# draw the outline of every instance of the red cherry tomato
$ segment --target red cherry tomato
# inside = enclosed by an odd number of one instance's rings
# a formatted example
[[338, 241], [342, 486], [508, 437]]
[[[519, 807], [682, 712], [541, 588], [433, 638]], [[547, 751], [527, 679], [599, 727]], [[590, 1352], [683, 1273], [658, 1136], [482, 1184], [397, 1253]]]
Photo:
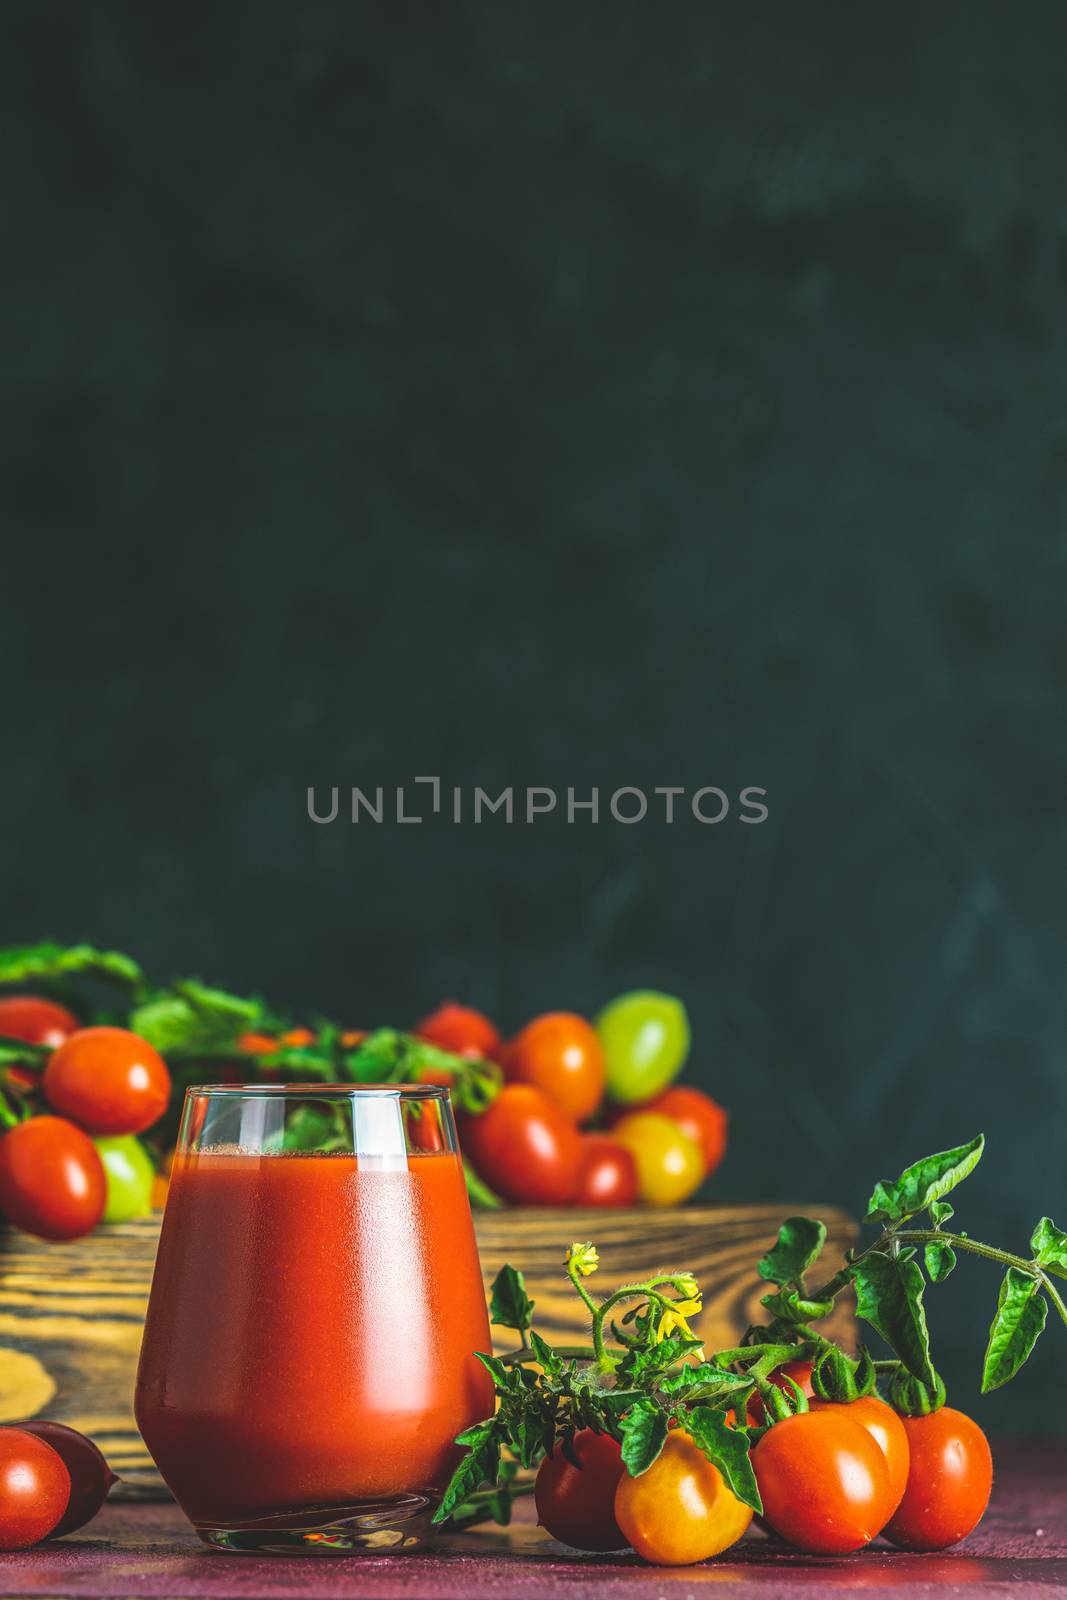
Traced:
[[500, 1034], [488, 1018], [474, 1009], [451, 1002], [445, 1002], [434, 1012], [420, 1021], [414, 1030], [415, 1036], [434, 1044], [446, 1051], [468, 1058], [487, 1058], [500, 1061], [503, 1043]]
[[70, 1479], [70, 1497], [67, 1508], [58, 1524], [51, 1530], [50, 1537], [58, 1537], [82, 1527], [94, 1517], [106, 1499], [111, 1485], [117, 1481], [102, 1453], [93, 1441], [83, 1434], [63, 1424], [48, 1420], [35, 1420], [19, 1424], [21, 1430], [42, 1440], [56, 1452], [67, 1469]]
[[575, 1204], [596, 1207], [628, 1207], [638, 1204], [638, 1177], [633, 1153], [608, 1135], [593, 1133], [582, 1136]]
[[487, 1184], [504, 1198], [518, 1204], [555, 1205], [573, 1202], [577, 1189], [581, 1141], [576, 1125], [542, 1091], [524, 1084], [510, 1084], [502, 1088], [485, 1112], [462, 1118], [461, 1146]]
[[907, 1435], [902, 1418], [888, 1404], [873, 1393], [844, 1404], [824, 1401], [814, 1397], [810, 1402], [812, 1410], [835, 1410], [845, 1417], [865, 1428], [879, 1446], [885, 1456], [889, 1479], [890, 1501], [890, 1514], [895, 1511], [901, 1500], [908, 1480], [910, 1455]]
[[534, 1496], [539, 1522], [553, 1537], [574, 1548], [602, 1552], [623, 1549], [628, 1542], [619, 1527], [614, 1514], [615, 1493], [624, 1470], [620, 1445], [608, 1435], [586, 1429], [575, 1434], [572, 1448], [579, 1464], [575, 1467], [558, 1445], [552, 1455], [544, 1459], [537, 1473]]
[[236, 1040], [236, 1046], [243, 1053], [249, 1055], [263, 1055], [274, 1054], [281, 1048], [280, 1043], [274, 1036], [258, 1032], [246, 1032], [239, 1035]]
[[752, 1461], [768, 1525], [797, 1548], [814, 1554], [845, 1554], [861, 1548], [878, 1534], [887, 1521], [891, 1503], [888, 1470], [882, 1450], [864, 1427], [840, 1414], [842, 1407], [793, 1415], [771, 1426], [752, 1451]]
[[69, 1473], [61, 1458], [49, 1444], [21, 1429], [0, 1427], [0, 1551], [12, 1551], [27, 1548], [47, 1536], [59, 1523], [68, 1505], [71, 1487]]
[[45, 1097], [51, 1107], [97, 1136], [135, 1134], [148, 1128], [166, 1111], [171, 1089], [170, 1073], [157, 1051], [136, 1034], [115, 1027], [95, 1027], [79, 1030], [53, 1053], [42, 1077]]
[[728, 1127], [728, 1112], [713, 1099], [699, 1090], [685, 1085], [678, 1085], [667, 1090], [641, 1109], [657, 1112], [670, 1118], [700, 1146], [704, 1156], [706, 1177], [718, 1167], [726, 1150]]
[[52, 1001], [32, 996], [12, 996], [0, 1000], [0, 1035], [34, 1045], [44, 1045], [54, 1048], [80, 1027], [78, 1021], [67, 1009]]
[[906, 1550], [933, 1551], [944, 1549], [967, 1537], [981, 1519], [988, 1504], [992, 1482], [992, 1457], [983, 1430], [965, 1414], [946, 1406], [926, 1416], [901, 1418], [910, 1449], [910, 1467], [903, 1499], [885, 1530], [885, 1537]]
[[56, 1241], [76, 1238], [90, 1231], [103, 1216], [107, 1191], [105, 1171], [97, 1151], [87, 1134], [68, 1120], [52, 1116], [38, 1116], [19, 1124], [0, 1137], [0, 1213], [16, 1226], [37, 1237]]
[[543, 1091], [577, 1122], [585, 1121], [597, 1110], [603, 1098], [605, 1083], [605, 1070], [602, 1050], [596, 1031], [584, 1018], [570, 1013], [547, 1013], [529, 1022], [508, 1046], [505, 1069], [509, 1081], [529, 1084]]

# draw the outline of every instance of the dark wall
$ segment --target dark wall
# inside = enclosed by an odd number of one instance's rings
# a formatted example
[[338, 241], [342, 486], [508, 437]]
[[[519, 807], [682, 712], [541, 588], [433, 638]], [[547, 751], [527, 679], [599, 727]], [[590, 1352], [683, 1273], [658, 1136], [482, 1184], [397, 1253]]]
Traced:
[[[486, 1006], [508, 1028], [544, 1007], [589, 1009], [634, 983], [681, 992], [693, 1012], [695, 1075], [734, 1111], [733, 1147], [711, 1193], [723, 1198], [862, 1204], [873, 1177], [984, 1127], [992, 1143], [963, 1224], [1021, 1248], [1041, 1210], [1067, 1216], [1067, 991], [1064, 986], [1067, 399], [1067, 133], [1061, 7], [1031, 4], [1023, 27], [996, 2], [884, 11], [850, 5], [64, 5], [9, 2], [0, 17], [4, 249], [0, 252], [5, 530], [0, 606], [5, 712], [0, 939], [83, 937], [133, 951], [158, 972], [187, 971], [361, 1023], [410, 1020], [448, 993]], [[422, 773], [466, 787], [766, 786], [771, 816], [763, 826], [564, 822], [315, 827], [306, 816], [306, 786], [397, 784]], [[958, 1399], [970, 1401], [996, 1282], [980, 1264], [939, 1290], [938, 1353]], [[994, 1426], [1052, 1426], [1037, 1372], [977, 1411]]]

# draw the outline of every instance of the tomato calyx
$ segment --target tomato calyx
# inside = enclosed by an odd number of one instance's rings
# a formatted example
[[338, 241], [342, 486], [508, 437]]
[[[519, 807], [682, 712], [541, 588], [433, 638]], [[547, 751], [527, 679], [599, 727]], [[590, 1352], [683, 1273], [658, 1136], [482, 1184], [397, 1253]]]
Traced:
[[817, 1359], [812, 1374], [812, 1386], [815, 1396], [821, 1400], [838, 1403], [850, 1403], [871, 1394], [875, 1389], [876, 1371], [874, 1362], [866, 1346], [861, 1346], [858, 1360], [852, 1361], [835, 1346], [829, 1346]]
[[930, 1386], [900, 1365], [894, 1373], [889, 1385], [888, 1397], [893, 1409], [905, 1416], [921, 1417], [930, 1415], [941, 1409], [946, 1404], [946, 1391], [944, 1383], [939, 1374], [934, 1370], [934, 1383]]

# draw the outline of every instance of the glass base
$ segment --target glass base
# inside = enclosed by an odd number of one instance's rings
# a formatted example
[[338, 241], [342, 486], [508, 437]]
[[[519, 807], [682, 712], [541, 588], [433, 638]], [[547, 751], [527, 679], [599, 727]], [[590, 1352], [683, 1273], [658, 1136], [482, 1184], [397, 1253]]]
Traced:
[[383, 1553], [417, 1548], [427, 1540], [439, 1496], [412, 1493], [336, 1506], [291, 1509], [255, 1519], [223, 1525], [212, 1523], [193, 1523], [198, 1536], [213, 1549], [230, 1553], [341, 1555], [357, 1553]]

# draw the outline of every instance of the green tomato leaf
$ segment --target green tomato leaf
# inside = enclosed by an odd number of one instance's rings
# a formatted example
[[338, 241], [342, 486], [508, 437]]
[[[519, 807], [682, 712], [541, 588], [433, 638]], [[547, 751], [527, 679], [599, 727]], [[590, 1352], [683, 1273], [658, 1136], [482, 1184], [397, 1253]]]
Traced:
[[496, 1276], [491, 1288], [490, 1319], [493, 1324], [508, 1327], [523, 1333], [529, 1328], [534, 1305], [526, 1291], [523, 1273], [506, 1264]]
[[0, 951], [0, 984], [25, 983], [81, 974], [112, 980], [133, 987], [143, 982], [142, 970], [136, 962], [119, 952], [99, 951], [88, 945], [64, 946], [48, 941], [33, 945], [9, 947]]
[[1047, 1217], [1043, 1217], [1036, 1227], [1031, 1239], [1031, 1247], [1038, 1264], [1057, 1275], [1067, 1277], [1067, 1234], [1062, 1231]]
[[878, 1181], [872, 1194], [865, 1220], [869, 1222], [896, 1221], [926, 1209], [956, 1187], [976, 1167], [984, 1148], [984, 1135], [978, 1135], [975, 1139], [964, 1145], [926, 1157], [905, 1169], [896, 1182]]
[[939, 1227], [955, 1214], [953, 1206], [947, 1202], [935, 1200], [931, 1202], [927, 1208], [935, 1227]]
[[1013, 1267], [1008, 1267], [1001, 1286], [997, 1311], [992, 1323], [983, 1368], [981, 1391], [986, 1394], [1009, 1381], [1026, 1361], [1045, 1325], [1048, 1307], [1037, 1280]]
[[674, 1336], [646, 1348], [638, 1348], [628, 1352], [620, 1367], [620, 1380], [639, 1384], [648, 1382], [667, 1372], [688, 1354], [701, 1347], [700, 1340]]
[[539, 1334], [531, 1328], [528, 1336], [530, 1345], [533, 1350], [542, 1369], [550, 1377], [559, 1377], [564, 1369], [564, 1362]]
[[752, 1391], [753, 1381], [744, 1375], [726, 1371], [710, 1362], [705, 1362], [698, 1365], [690, 1365], [666, 1374], [661, 1378], [658, 1387], [664, 1395], [693, 1402], [699, 1400], [708, 1400], [721, 1396], [739, 1397], [741, 1391]]
[[956, 1253], [950, 1244], [942, 1240], [931, 1240], [925, 1245], [924, 1258], [927, 1272], [931, 1281], [935, 1283], [943, 1282], [955, 1268], [957, 1260]]
[[799, 1326], [828, 1317], [833, 1309], [833, 1300], [813, 1300], [802, 1297], [795, 1290], [788, 1289], [762, 1297], [761, 1304], [769, 1310], [775, 1318], [789, 1325]]
[[727, 1486], [736, 1497], [758, 1514], [762, 1514], [763, 1508], [749, 1453], [749, 1441], [746, 1431], [728, 1425], [723, 1411], [699, 1405], [688, 1412], [684, 1425], [694, 1442], [721, 1474]]
[[813, 1264], [822, 1250], [827, 1230], [822, 1222], [795, 1215], [787, 1219], [781, 1226], [775, 1246], [758, 1262], [757, 1270], [761, 1278], [782, 1286], [798, 1281]]
[[467, 1447], [467, 1452], [459, 1463], [447, 1487], [443, 1498], [433, 1517], [433, 1523], [441, 1523], [484, 1482], [494, 1482], [499, 1468], [500, 1450], [497, 1422], [495, 1418], [480, 1423], [457, 1436], [456, 1443]]
[[636, 1477], [647, 1470], [659, 1456], [668, 1433], [668, 1420], [665, 1412], [650, 1399], [636, 1402], [619, 1423], [622, 1434], [622, 1459], [629, 1474]]
[[892, 1257], [880, 1252], [870, 1252], [854, 1264], [850, 1274], [856, 1287], [858, 1316], [871, 1324], [914, 1376], [931, 1385], [934, 1379], [923, 1300], [925, 1281], [915, 1260]]

